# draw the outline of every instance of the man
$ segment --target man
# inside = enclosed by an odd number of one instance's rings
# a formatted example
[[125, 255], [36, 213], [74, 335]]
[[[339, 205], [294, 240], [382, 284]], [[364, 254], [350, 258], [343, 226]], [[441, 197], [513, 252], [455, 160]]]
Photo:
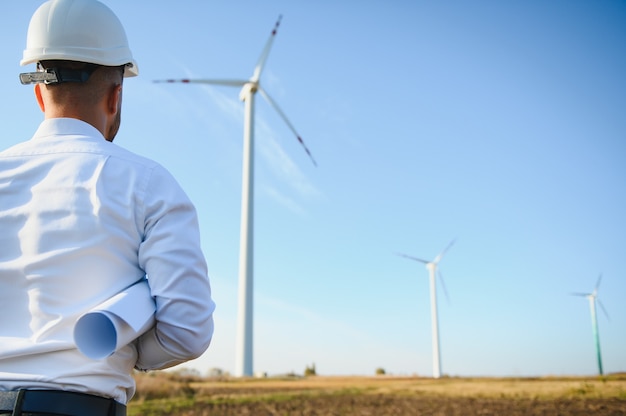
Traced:
[[[112, 143], [120, 125], [123, 78], [138, 75], [137, 65], [132, 57], [122, 25], [110, 8], [95, 0], [49, 0], [35, 12], [30, 22], [22, 65], [37, 63], [37, 72], [20, 74], [22, 83], [34, 84], [35, 97], [45, 117], [32, 139], [0, 152], [0, 391], [0, 413], [74, 415], [125, 415], [125, 405], [135, 392], [132, 369], [147, 370], [167, 368], [197, 357], [207, 349], [213, 335], [213, 304], [205, 260], [201, 251], [196, 209], [172, 176], [160, 165], [125, 150]], [[155, 303], [155, 325], [137, 339], [101, 360], [89, 359], [76, 348], [72, 333], [78, 318], [146, 277]]]

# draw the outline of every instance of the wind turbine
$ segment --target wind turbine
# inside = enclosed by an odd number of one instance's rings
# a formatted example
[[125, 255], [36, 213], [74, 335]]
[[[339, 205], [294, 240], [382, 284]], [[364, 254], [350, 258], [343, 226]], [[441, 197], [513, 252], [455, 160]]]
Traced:
[[240, 376], [253, 376], [253, 206], [254, 184], [254, 107], [255, 93], [259, 92], [275, 110], [295, 135], [315, 166], [317, 165], [306, 145], [291, 123], [276, 103], [260, 86], [260, 79], [282, 16], [279, 16], [277, 21], [255, 67], [252, 77], [248, 79], [190, 79], [155, 81], [156, 82], [183, 83], [193, 83], [241, 87], [239, 98], [244, 102], [244, 125], [242, 191], [241, 226], [240, 243], [238, 312], [239, 316], [237, 333], [238, 335], [235, 375]]
[[[431, 261], [426, 260], [400, 253], [397, 255], [425, 264], [426, 268], [429, 272], [431, 305], [432, 333], [433, 353], [433, 378], [440, 378], [441, 374], [440, 349], [439, 342], [438, 317], [437, 306], [436, 285], [437, 267], [444, 255], [454, 243], [455, 239], [449, 243], [447, 247]], [[439, 271], [439, 276], [443, 286], [444, 292], [447, 298], [447, 294], [441, 273]]]
[[599, 375], [603, 375], [603, 371], [601, 355], [598, 326], [596, 310], [596, 302], [601, 308], [609, 320], [608, 314], [598, 297], [597, 293], [602, 278], [602, 274], [600, 274], [594, 289], [592, 293], [580, 293], [576, 292], [570, 294], [577, 296], [585, 297], [589, 300], [591, 315], [593, 332], [595, 344], [597, 359]]

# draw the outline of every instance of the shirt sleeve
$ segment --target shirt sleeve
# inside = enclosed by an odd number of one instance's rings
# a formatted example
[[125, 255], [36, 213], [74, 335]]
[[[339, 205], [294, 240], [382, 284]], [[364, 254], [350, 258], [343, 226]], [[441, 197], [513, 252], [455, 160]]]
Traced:
[[139, 219], [143, 218], [144, 239], [140, 246], [138, 256], [140, 265], [146, 273], [151, 293], [156, 302], [155, 326], [139, 338], [136, 342], [138, 357], [135, 367], [140, 370], [164, 369], [198, 357], [208, 348], [213, 334], [213, 312], [216, 306], [212, 298], [206, 262], [201, 249], [197, 213], [192, 203], [173, 177], [163, 167], [157, 166], [152, 169], [144, 194], [137, 203], [139, 208]]

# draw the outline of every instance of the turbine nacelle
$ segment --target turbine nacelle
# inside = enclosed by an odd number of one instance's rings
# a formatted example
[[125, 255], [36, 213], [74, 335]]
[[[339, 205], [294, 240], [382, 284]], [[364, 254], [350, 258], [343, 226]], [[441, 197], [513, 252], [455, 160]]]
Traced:
[[436, 269], [438, 264], [449, 249], [455, 243], [456, 239], [454, 239], [448, 244], [449, 245], [431, 261], [426, 260], [412, 256], [402, 253], [396, 253], [397, 255], [425, 264], [426, 269], [434, 272]]
[[244, 84], [239, 94], [239, 98], [241, 101], [245, 101], [248, 96], [257, 92], [259, 88], [259, 86], [258, 82], [251, 81]]

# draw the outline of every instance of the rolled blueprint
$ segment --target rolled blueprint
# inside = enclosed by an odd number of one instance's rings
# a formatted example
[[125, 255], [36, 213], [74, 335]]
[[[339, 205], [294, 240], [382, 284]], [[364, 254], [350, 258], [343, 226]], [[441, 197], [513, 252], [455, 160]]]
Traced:
[[151, 296], [147, 280], [143, 279], [110, 299], [104, 302], [79, 318], [74, 328], [74, 340], [77, 347], [85, 356], [96, 360], [106, 358], [120, 348], [128, 344], [144, 333], [154, 325], [155, 302]]

